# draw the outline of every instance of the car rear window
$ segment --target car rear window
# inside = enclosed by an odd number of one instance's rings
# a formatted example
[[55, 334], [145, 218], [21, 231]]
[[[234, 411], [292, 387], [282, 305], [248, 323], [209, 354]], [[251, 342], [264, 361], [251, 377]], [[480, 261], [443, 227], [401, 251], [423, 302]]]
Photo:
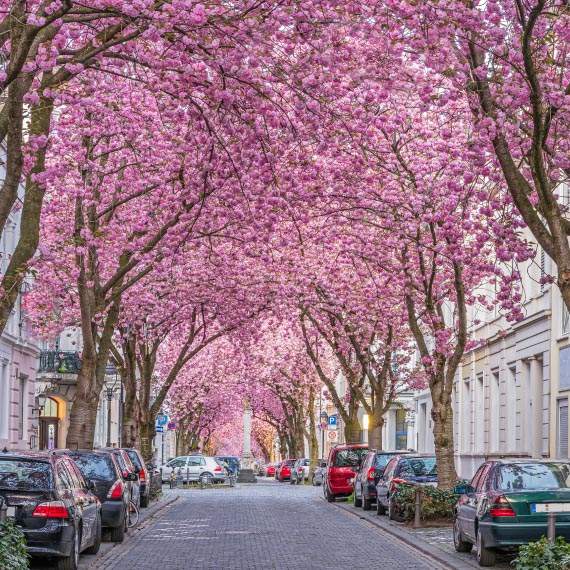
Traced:
[[429, 457], [427, 458], [407, 458], [401, 460], [397, 470], [398, 475], [412, 477], [433, 476], [437, 475], [436, 457]]
[[133, 450], [127, 450], [127, 453], [130, 459], [134, 466], [138, 469], [142, 469], [142, 465], [137, 453]]
[[309, 466], [310, 464], [310, 460], [308, 459], [304, 459], [302, 462], [302, 466]]
[[526, 463], [501, 466], [496, 476], [496, 488], [504, 491], [533, 490], [565, 489], [570, 487], [570, 464]]
[[368, 452], [368, 449], [362, 448], [352, 449], [338, 450], [335, 455], [334, 459], [333, 466], [338, 467], [357, 467], [360, 465], [361, 461]]
[[381, 454], [377, 454], [374, 461], [374, 464], [376, 468], [384, 468], [392, 458], [394, 455]]
[[32, 460], [14, 459], [4, 458], [0, 460], [0, 488], [5, 489], [14, 489], [22, 491], [26, 491], [45, 490], [53, 487], [53, 477], [50, 463]]
[[90, 454], [70, 454], [70, 456], [76, 463], [86, 479], [93, 479], [111, 481], [117, 478], [114, 470], [111, 457], [106, 455]]

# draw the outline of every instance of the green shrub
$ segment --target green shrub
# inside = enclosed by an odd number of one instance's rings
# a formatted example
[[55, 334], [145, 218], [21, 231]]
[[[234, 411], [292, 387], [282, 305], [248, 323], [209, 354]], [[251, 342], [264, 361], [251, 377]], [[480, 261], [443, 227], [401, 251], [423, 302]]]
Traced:
[[538, 569], [545, 570], [566, 570], [570, 569], [570, 545], [561, 537], [557, 538], [554, 544], [550, 544], [547, 539], [544, 537], [539, 540], [520, 547], [518, 555], [516, 559], [512, 561], [512, 565], [518, 570], [534, 570]]
[[25, 570], [29, 568], [25, 538], [21, 530], [8, 520], [0, 524], [0, 568], [14, 570]]
[[[421, 520], [450, 519], [453, 517], [453, 510], [457, 500], [458, 496], [453, 493], [453, 490], [446, 490], [428, 486], [422, 487], [421, 512]], [[415, 511], [415, 485], [400, 484], [393, 495], [392, 495], [404, 520], [413, 520]]]

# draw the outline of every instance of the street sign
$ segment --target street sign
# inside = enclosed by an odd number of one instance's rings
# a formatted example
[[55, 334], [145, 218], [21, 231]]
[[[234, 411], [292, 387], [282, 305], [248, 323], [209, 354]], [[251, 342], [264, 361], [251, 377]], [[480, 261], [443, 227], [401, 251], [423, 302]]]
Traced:
[[330, 442], [334, 442], [338, 440], [338, 430], [334, 429], [336, 430], [329, 430], [327, 433], [327, 440]]
[[168, 422], [168, 416], [164, 414], [158, 414], [156, 418], [156, 426], [160, 426], [161, 427], [165, 426]]
[[329, 429], [334, 430], [332, 429], [337, 429], [338, 423], [338, 417], [335, 413], [335, 415], [332, 415], [328, 416], [328, 425]]
[[164, 429], [164, 427], [162, 426], [156, 426], [156, 428], [155, 428], [157, 433], [163, 433]]
[[322, 411], [320, 414], [320, 419], [326, 421], [324, 422], [328, 421], [328, 415], [326, 411]]
[[170, 430], [176, 430], [176, 422], [172, 421], [170, 421], [169, 423], [168, 421], [167, 429]]

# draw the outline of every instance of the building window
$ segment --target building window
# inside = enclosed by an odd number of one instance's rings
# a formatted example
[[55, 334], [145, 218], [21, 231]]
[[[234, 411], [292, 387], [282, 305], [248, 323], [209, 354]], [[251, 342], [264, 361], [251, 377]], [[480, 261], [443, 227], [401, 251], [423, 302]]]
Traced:
[[558, 428], [558, 458], [564, 459], [568, 459], [568, 399], [565, 398], [558, 401], [558, 422], [557, 420]]
[[562, 335], [570, 333], [570, 313], [563, 299], [561, 299], [562, 306], [561, 317], [561, 331]]
[[501, 405], [500, 380], [499, 370], [493, 371], [490, 379], [489, 408], [490, 415], [489, 436], [489, 451], [494, 452], [499, 451], [500, 445], [500, 427]]
[[406, 410], [404, 409], [397, 409], [396, 413], [395, 446], [395, 450], [403, 450], [407, 449], [407, 433]]
[[472, 397], [470, 380], [468, 377], [463, 380], [463, 416], [461, 420], [463, 431], [463, 451], [467, 452], [472, 450]]
[[477, 378], [475, 398], [475, 404], [473, 412], [473, 428], [475, 443], [475, 451], [479, 452], [484, 451], [485, 431], [485, 402], [484, 381], [484, 377], [483, 373], [479, 373], [476, 378]]
[[27, 417], [27, 376], [23, 375], [19, 375], [19, 399], [18, 422], [18, 437], [20, 440], [24, 439], [25, 432], [25, 428]]
[[559, 351], [559, 386], [560, 390], [565, 390], [570, 389], [570, 347], [565, 347]]

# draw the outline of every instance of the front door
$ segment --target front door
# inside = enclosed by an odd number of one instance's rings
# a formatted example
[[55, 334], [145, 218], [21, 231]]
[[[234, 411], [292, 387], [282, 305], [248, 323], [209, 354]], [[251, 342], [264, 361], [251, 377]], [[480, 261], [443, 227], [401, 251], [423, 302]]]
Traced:
[[39, 442], [40, 446], [40, 450], [49, 450], [58, 448], [58, 434], [59, 418], [40, 418], [40, 438]]

